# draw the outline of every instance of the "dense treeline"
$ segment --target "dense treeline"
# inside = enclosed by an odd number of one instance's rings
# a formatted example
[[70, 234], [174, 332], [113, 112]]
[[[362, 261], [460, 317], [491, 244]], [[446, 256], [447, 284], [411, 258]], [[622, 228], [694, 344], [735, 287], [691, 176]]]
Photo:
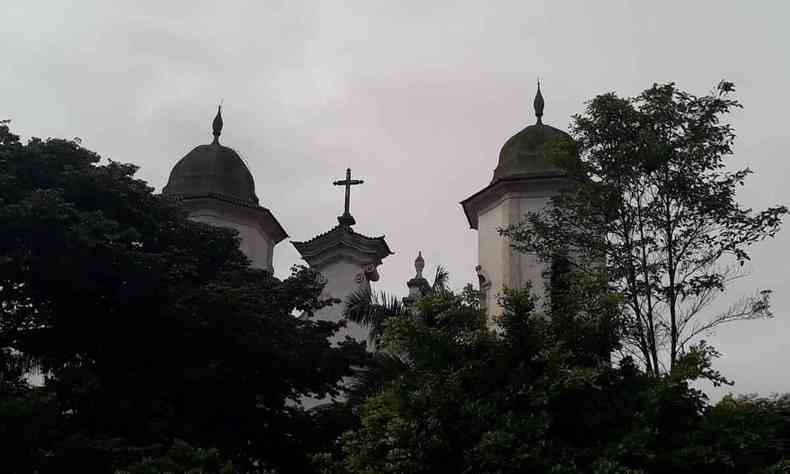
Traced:
[[[4, 123], [0, 125], [0, 405], [1, 470], [8, 472], [110, 472], [149, 457], [161, 456], [178, 439], [183, 445], [214, 449], [244, 472], [256, 468], [298, 473], [307, 470], [307, 450], [323, 442], [314, 426], [317, 415], [307, 413], [295, 403], [300, 397], [338, 394], [339, 383], [365, 351], [354, 342], [332, 348], [327, 341], [338, 325], [291, 316], [294, 311], [309, 313], [327, 303], [318, 300], [322, 286], [316, 273], [298, 268], [282, 282], [265, 272], [249, 268], [232, 232], [188, 221], [176, 205], [133, 177], [135, 166], [106, 162], [74, 141], [33, 139], [23, 145]], [[26, 375], [32, 371], [43, 375], [43, 386], [31, 386]]]
[[360, 406], [360, 427], [345, 434], [340, 444], [341, 454], [317, 456], [324, 473], [387, 473], [510, 473], [533, 472], [560, 473], [706, 473], [787, 472], [790, 467], [790, 398], [726, 398], [711, 408], [706, 397], [689, 382], [710, 376], [713, 351], [701, 350], [684, 355], [671, 375], [660, 377], [649, 376], [629, 358], [612, 365], [606, 356], [621, 344], [611, 335], [618, 317], [617, 304], [605, 298], [593, 307], [552, 313], [550, 318], [538, 311], [528, 290], [509, 291], [502, 300], [505, 310], [499, 332], [489, 329], [475, 302], [466, 297], [445, 292], [422, 299], [416, 315], [388, 318], [381, 342], [383, 352], [406, 363], [396, 376], [392, 376]]

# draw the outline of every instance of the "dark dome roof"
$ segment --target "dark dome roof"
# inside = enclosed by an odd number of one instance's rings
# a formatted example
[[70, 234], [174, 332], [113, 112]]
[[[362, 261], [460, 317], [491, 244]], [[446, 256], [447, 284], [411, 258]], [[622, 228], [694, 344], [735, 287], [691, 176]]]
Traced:
[[538, 84], [538, 90], [534, 102], [537, 121], [534, 125], [528, 126], [510, 138], [503, 146], [500, 152], [498, 165], [495, 170], [492, 182], [507, 177], [526, 177], [557, 176], [565, 173], [552, 158], [551, 153], [547, 153], [547, 144], [561, 140], [568, 140], [572, 142], [572, 138], [566, 133], [556, 128], [542, 123], [544, 101]]
[[220, 106], [212, 123], [214, 140], [211, 144], [197, 146], [178, 162], [171, 171], [167, 185], [163, 188], [163, 194], [185, 197], [204, 197], [211, 196], [240, 201], [249, 204], [258, 205], [259, 201], [255, 194], [253, 178], [249, 170], [241, 158], [234, 150], [219, 143], [219, 138], [223, 125]]
[[500, 152], [498, 165], [494, 172], [494, 180], [507, 177], [553, 175], [564, 173], [553, 160], [551, 154], [546, 152], [546, 144], [558, 140], [572, 140], [568, 134], [556, 128], [539, 122], [525, 128], [512, 137], [505, 143]]
[[255, 194], [253, 177], [245, 164], [238, 154], [231, 148], [220, 145], [216, 139], [212, 144], [197, 146], [178, 162], [171, 171], [168, 182], [163, 190], [163, 194], [191, 197], [217, 195], [258, 205], [259, 200]]

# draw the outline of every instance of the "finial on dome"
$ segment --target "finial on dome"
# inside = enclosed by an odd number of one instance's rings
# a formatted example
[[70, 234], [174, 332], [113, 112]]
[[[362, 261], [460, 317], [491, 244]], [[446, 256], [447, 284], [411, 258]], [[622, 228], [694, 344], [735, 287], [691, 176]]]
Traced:
[[223, 126], [223, 120], [221, 114], [221, 108], [222, 104], [220, 104], [216, 115], [212, 123], [214, 139], [214, 143], [218, 143], [219, 137], [221, 133]]
[[423, 278], [423, 277], [422, 273], [425, 266], [425, 262], [421, 254], [421, 251], [418, 251], [418, 255], [416, 259], [415, 260], [415, 264], [416, 274], [415, 278], [420, 279], [418, 278]]
[[534, 104], [535, 112], [537, 119], [537, 123], [542, 124], [542, 119], [544, 107], [545, 103], [540, 89], [540, 81], [538, 77], [537, 86], [537, 92], [534, 100]]

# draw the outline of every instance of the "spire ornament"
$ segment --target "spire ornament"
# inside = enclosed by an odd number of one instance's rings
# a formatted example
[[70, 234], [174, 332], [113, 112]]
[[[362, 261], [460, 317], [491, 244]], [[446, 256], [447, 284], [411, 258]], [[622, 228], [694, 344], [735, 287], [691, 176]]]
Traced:
[[221, 133], [223, 126], [223, 120], [221, 114], [221, 104], [220, 104], [216, 115], [212, 123], [213, 132], [214, 138], [214, 143], [219, 143], [219, 137]]
[[415, 279], [420, 279], [424, 278], [422, 273], [424, 269], [425, 265], [425, 263], [424, 259], [421, 254], [421, 251], [418, 251], [418, 255], [414, 262], [416, 273]]
[[535, 112], [537, 119], [537, 124], [542, 124], [542, 119], [544, 107], [545, 103], [541, 92], [540, 85], [540, 81], [538, 78], [537, 85], [537, 92], [534, 101], [534, 106]]

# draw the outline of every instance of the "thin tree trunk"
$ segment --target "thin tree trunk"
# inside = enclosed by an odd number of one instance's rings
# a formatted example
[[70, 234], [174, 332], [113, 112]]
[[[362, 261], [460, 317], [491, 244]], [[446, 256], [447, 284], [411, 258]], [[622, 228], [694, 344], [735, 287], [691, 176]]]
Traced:
[[640, 261], [646, 290], [647, 310], [648, 332], [648, 340], [655, 372], [656, 376], [660, 374], [660, 367], [657, 348], [657, 343], [655, 330], [654, 309], [652, 299], [652, 291], [650, 283], [650, 275], [648, 269], [648, 264], [644, 238], [644, 223], [642, 218], [641, 195], [637, 201], [637, 216], [638, 220], [637, 225], [639, 232], [641, 241], [640, 248]]

